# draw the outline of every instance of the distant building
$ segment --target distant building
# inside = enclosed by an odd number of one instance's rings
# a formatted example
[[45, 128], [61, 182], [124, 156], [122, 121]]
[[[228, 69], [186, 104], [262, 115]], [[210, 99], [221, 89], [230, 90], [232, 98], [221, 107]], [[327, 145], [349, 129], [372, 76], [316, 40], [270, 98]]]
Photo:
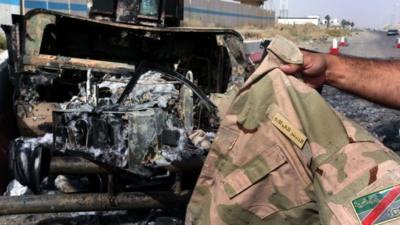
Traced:
[[312, 24], [317, 26], [321, 23], [320, 22], [319, 16], [311, 16], [307, 17], [287, 17], [283, 18], [279, 17], [277, 18], [277, 22], [278, 24], [295, 25], [299, 25]]
[[309, 18], [315, 18], [320, 19], [320, 16], [312, 15], [306, 17]]

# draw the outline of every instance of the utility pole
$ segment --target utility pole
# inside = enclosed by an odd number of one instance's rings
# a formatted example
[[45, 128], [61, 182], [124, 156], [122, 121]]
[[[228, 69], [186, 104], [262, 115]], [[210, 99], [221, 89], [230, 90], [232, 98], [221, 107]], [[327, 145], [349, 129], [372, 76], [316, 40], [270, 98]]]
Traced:
[[288, 17], [288, 6], [289, 8], [288, 3], [289, 5], [288, 1], [290, 0], [280, 0], [279, 13], [279, 17], [284, 18]]
[[24, 15], [25, 13], [25, 0], [20, 0], [20, 15]]
[[395, 27], [400, 26], [400, 12], [399, 14], [400, 6], [400, 0], [399, 0], [397, 1], [396, 1], [395, 5], [396, 15], [395, 24], [396, 22], [395, 26], [397, 26]]

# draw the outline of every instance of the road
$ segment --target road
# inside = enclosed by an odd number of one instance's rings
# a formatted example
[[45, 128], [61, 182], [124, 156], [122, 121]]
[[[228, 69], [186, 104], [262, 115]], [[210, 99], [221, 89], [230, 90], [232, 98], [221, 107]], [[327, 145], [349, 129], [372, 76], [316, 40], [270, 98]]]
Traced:
[[[359, 57], [368, 58], [393, 59], [400, 59], [400, 49], [394, 47], [397, 37], [393, 36], [387, 36], [385, 32], [375, 31], [361, 31], [355, 32], [348, 38], [349, 47], [340, 47], [340, 54], [343, 55], [355, 56]], [[308, 49], [314, 50], [320, 52], [328, 53], [330, 48], [332, 44], [331, 40], [324, 42], [305, 42], [299, 43], [299, 46]], [[337, 39], [340, 41], [340, 38]]]
[[263, 50], [260, 47], [260, 41], [262, 40], [250, 40], [248, 41], [243, 42], [245, 43], [245, 49], [246, 53], [251, 53], [261, 51]]
[[[397, 37], [393, 36], [387, 36], [385, 32], [375, 31], [361, 31], [357, 32], [353, 32], [352, 36], [348, 37], [349, 47], [340, 47], [340, 51], [342, 55], [348, 55], [361, 57], [374, 58], [388, 59], [395, 58], [400, 59], [400, 49], [394, 48], [396, 41]], [[331, 40], [324, 42], [306, 42], [298, 43], [299, 46], [305, 48], [321, 52], [328, 53], [331, 45]], [[261, 51], [260, 46], [260, 40], [253, 40], [251, 41], [245, 41], [245, 49], [247, 53]]]
[[386, 59], [395, 58], [400, 59], [400, 49], [394, 47], [396, 40], [397, 36], [387, 36], [385, 32], [362, 31], [362, 32], [355, 33], [352, 37], [349, 37], [349, 46], [340, 48], [341, 53], [344, 55], [349, 55], [362, 57], [373, 58], [379, 58]]

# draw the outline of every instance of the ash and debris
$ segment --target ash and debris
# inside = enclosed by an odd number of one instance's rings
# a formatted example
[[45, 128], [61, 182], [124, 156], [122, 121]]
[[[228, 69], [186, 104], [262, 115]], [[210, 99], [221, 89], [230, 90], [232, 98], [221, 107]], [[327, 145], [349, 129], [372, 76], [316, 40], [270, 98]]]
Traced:
[[29, 187], [23, 185], [16, 180], [12, 180], [8, 185], [6, 191], [3, 195], [4, 196], [17, 196], [30, 195], [34, 193], [28, 188]]
[[207, 133], [202, 130], [197, 130], [193, 132], [189, 137], [194, 145], [198, 148], [201, 149], [205, 150], [209, 150], [213, 141], [215, 137], [216, 133], [212, 132], [207, 132]]
[[[90, 113], [81, 113], [79, 110], [75, 112], [64, 112], [59, 116], [69, 123], [63, 125], [65, 125], [70, 133], [74, 135], [76, 139], [81, 136], [82, 122], [83, 121], [89, 125], [89, 127], [95, 127], [99, 130], [96, 133], [98, 139], [107, 140], [114, 137], [115, 143], [108, 143], [101, 147], [97, 146], [89, 145], [85, 141], [85, 145], [80, 144], [79, 142], [74, 141], [75, 139], [66, 139], [65, 137], [58, 135], [56, 137], [57, 150], [64, 152], [64, 151], [69, 150], [78, 151], [89, 155], [103, 162], [111, 162], [119, 167], [124, 167], [128, 161], [128, 153], [125, 144], [122, 140], [126, 140], [128, 137], [128, 132], [125, 124], [121, 122], [122, 120], [121, 115], [117, 115], [106, 113], [98, 115], [94, 115]], [[107, 121], [107, 125], [110, 125], [109, 129], [104, 123], [93, 123], [97, 118], [103, 121]]]
[[[168, 165], [172, 162], [197, 157], [201, 160], [205, 158], [205, 151], [209, 148], [216, 133], [197, 130], [193, 131], [186, 129], [183, 123], [176, 113], [180, 104], [180, 93], [175, 81], [168, 81], [162, 78], [162, 74], [150, 71], [142, 76], [124, 104], [128, 109], [135, 108], [139, 105], [142, 110], [159, 111], [165, 116], [164, 124], [156, 124], [161, 130], [167, 130], [172, 133], [176, 133], [178, 137], [176, 143], [162, 145], [157, 156], [151, 164], [155, 167]], [[31, 225], [59, 224], [72, 225], [100, 224], [127, 225], [176, 225], [183, 224], [184, 211], [180, 210], [134, 212], [130, 211], [95, 212], [84, 212], [6, 216], [0, 217], [0, 224], [14, 225], [18, 224]], [[68, 127], [75, 127], [74, 122], [80, 120], [89, 121], [89, 115], [96, 107], [87, 103], [82, 89], [81, 96], [74, 96], [69, 103], [63, 103], [60, 107], [63, 114], [70, 122]], [[73, 193], [85, 191], [85, 181], [74, 179], [67, 176], [59, 175], [47, 185], [53, 189], [43, 190], [43, 194]], [[100, 90], [110, 93], [110, 103], [114, 105], [130, 80], [123, 77], [117, 77], [109, 76], [97, 85]], [[41, 137], [35, 138], [21, 138], [22, 143], [31, 149], [41, 145], [51, 146], [55, 137], [57, 143], [59, 136], [49, 133]], [[6, 195], [11, 196], [33, 194], [26, 187], [13, 180], [9, 185]], [[105, 154], [105, 150], [90, 146], [84, 150], [97, 158]], [[118, 139], [124, 140], [128, 139], [125, 131]], [[137, 132], [148, 135], [142, 128]], [[73, 129], [74, 133], [79, 133], [77, 129]], [[80, 146], [68, 146], [72, 149]], [[117, 149], [125, 149], [122, 145]], [[118, 152], [115, 148], [112, 152]], [[124, 166], [124, 163], [116, 166]], [[152, 139], [156, 137], [147, 136]], [[125, 162], [127, 160], [118, 160]]]
[[[157, 105], [162, 108], [166, 108], [168, 106], [168, 102], [172, 99], [179, 99], [179, 92], [176, 88], [174, 84], [177, 82], [173, 81], [168, 81], [162, 78], [162, 74], [158, 72], [154, 71], [148, 71], [141, 76], [132, 92], [129, 95], [125, 103], [128, 103], [128, 105], [140, 105], [145, 108], [146, 107], [151, 107]], [[111, 101], [115, 104], [125, 88], [128, 83], [130, 79], [129, 77], [123, 77], [107, 76], [98, 86], [100, 89], [107, 90], [111, 92]]]
[[[205, 152], [209, 150], [213, 137], [216, 133], [210, 132], [206, 134], [203, 130], [196, 130], [192, 132], [192, 134], [188, 135], [189, 131], [176, 124], [172, 123], [175, 121], [172, 119], [168, 119], [166, 122], [166, 129], [179, 133], [179, 138], [175, 145], [163, 145], [160, 150], [160, 154], [156, 157], [152, 163], [156, 166], [164, 166], [169, 165], [174, 162], [184, 161], [188, 159], [199, 158], [199, 160], [203, 160], [205, 157]], [[199, 137], [198, 133], [205, 134]]]
[[34, 138], [29, 138], [21, 137], [17, 139], [16, 140], [16, 141], [20, 141], [23, 143], [22, 147], [28, 149], [33, 149], [40, 145], [44, 146], [48, 146], [52, 145], [53, 141], [53, 134], [51, 133], [47, 133], [43, 136]]
[[[66, 193], [71, 193], [88, 192], [91, 190], [87, 187], [89, 187], [90, 183], [87, 177], [86, 176], [82, 177], [60, 175], [59, 175], [53, 180], [55, 189], [54, 190], [52, 183], [48, 180], [42, 182], [43, 189], [48, 188], [53, 188], [48, 190], [43, 190], [44, 193], [48, 194], [52, 194], [57, 192]], [[46, 182], [48, 183], [43, 183]]]
[[177, 142], [176, 147], [174, 146], [164, 145], [161, 149], [161, 155], [165, 160], [165, 162], [162, 158], [159, 162], [157, 159], [154, 163], [157, 165], [168, 165], [172, 162], [177, 161], [182, 161], [182, 155], [187, 148], [186, 148], [188, 139], [187, 138], [186, 132], [184, 129], [175, 127], [171, 124], [171, 121], [167, 121], [167, 125], [171, 131], [175, 131], [179, 133], [179, 138]]
[[174, 82], [168, 82], [162, 78], [162, 74], [154, 71], [150, 71], [142, 75], [134, 89], [130, 95], [131, 101], [137, 104], [142, 104], [148, 102], [156, 102], [158, 106], [162, 108], [166, 108], [170, 99], [179, 99], [179, 91], [175, 87]]
[[[69, 121], [64, 126], [79, 139], [81, 127], [76, 124], [85, 121], [91, 121], [94, 117], [98, 117], [105, 121], [113, 121], [114, 126], [109, 123], [112, 128], [117, 124], [121, 124], [113, 129], [115, 134], [122, 128], [121, 134], [115, 139], [119, 142], [113, 146], [97, 147], [76, 145], [75, 141], [64, 140], [63, 137], [56, 136], [56, 143], [66, 143], [61, 150], [76, 150], [87, 153], [100, 161], [121, 167], [125, 167], [128, 163], [128, 151], [138, 152], [157, 147], [152, 144], [161, 134], [165, 130], [179, 134], [176, 145], [163, 145], [156, 158], [151, 164], [157, 167], [165, 165], [175, 161], [185, 160], [185, 156], [200, 155], [204, 155], [204, 147], [201, 151], [191, 150], [186, 154], [189, 144], [188, 136], [193, 131], [184, 129], [184, 125], [181, 120], [182, 115], [179, 114], [181, 102], [183, 101], [179, 90], [180, 82], [167, 80], [163, 78], [163, 74], [155, 71], [149, 71], [141, 75], [141, 76], [131, 93], [130, 92], [124, 103], [113, 109], [113, 112], [101, 113], [97, 116], [90, 112], [96, 111], [96, 106], [90, 104], [89, 100], [94, 97], [99, 101], [100, 109], [103, 106], [115, 105], [129, 82], [131, 77], [123, 75], [106, 75], [97, 81], [89, 76], [87, 83], [90, 79], [90, 84], [80, 83], [80, 95], [72, 98], [70, 102], [63, 105], [64, 112], [61, 112], [63, 118], [59, 121]], [[94, 85], [93, 84], [97, 85], [100, 95], [96, 97], [89, 95], [85, 87]], [[120, 111], [128, 114], [129, 124], [124, 123], [124, 117], [120, 115]], [[129, 149], [124, 140], [130, 139]], [[193, 104], [189, 110], [193, 111]], [[108, 135], [104, 132], [104, 137]], [[99, 126], [94, 124], [90, 126]]]
[[389, 148], [399, 153], [400, 153], [400, 111], [384, 107], [368, 101], [359, 97], [352, 95], [333, 87], [328, 86], [324, 86], [322, 94], [325, 98], [333, 107], [333, 108], [347, 117], [355, 121], [374, 135]]
[[50, 86], [53, 82], [56, 77], [57, 76], [53, 74], [49, 75], [47, 74], [45, 75], [42, 74], [38, 75], [30, 76], [22, 75], [19, 79], [19, 90], [21, 98], [20, 100], [24, 102], [35, 103], [40, 99], [40, 95], [38, 91], [39, 87], [44, 86]]

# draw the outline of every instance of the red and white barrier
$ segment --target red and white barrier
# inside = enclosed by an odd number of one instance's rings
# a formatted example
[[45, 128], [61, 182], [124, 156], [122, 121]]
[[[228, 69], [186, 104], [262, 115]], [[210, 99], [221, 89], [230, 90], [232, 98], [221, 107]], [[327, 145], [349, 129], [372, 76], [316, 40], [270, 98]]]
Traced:
[[395, 47], [400, 49], [400, 38], [397, 38], [396, 42]]
[[349, 44], [346, 37], [341, 37], [341, 39], [339, 45], [340, 46], [345, 47], [349, 46]]
[[261, 63], [263, 54], [263, 52], [254, 52], [250, 54], [248, 54], [248, 57], [251, 61], [252, 62], [256, 64]]
[[264, 50], [263, 48], [260, 48], [260, 45], [263, 40], [246, 40], [248, 41], [244, 41], [244, 45], [245, 51], [247, 57], [252, 63], [256, 64], [261, 63]]
[[332, 41], [332, 45], [330, 49], [330, 54], [335, 55], [339, 55], [340, 53], [338, 45], [338, 42], [336, 38], [335, 37]]

